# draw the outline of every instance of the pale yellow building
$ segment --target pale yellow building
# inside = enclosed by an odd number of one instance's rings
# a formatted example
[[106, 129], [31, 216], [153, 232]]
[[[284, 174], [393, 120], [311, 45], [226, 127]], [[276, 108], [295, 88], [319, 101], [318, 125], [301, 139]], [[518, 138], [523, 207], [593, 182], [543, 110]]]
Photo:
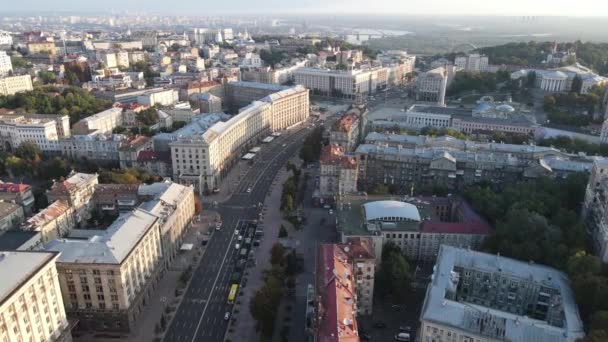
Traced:
[[0, 78], [0, 95], [13, 95], [20, 92], [29, 91], [33, 90], [32, 80], [30, 75], [21, 75], [17, 76], [12, 76]]
[[95, 189], [95, 185], [98, 184], [98, 174], [72, 173], [68, 179], [59, 181], [54, 183], [49, 191], [47, 190], [46, 195], [50, 203], [57, 200], [63, 200], [73, 207], [76, 223], [79, 224], [89, 218], [92, 205], [92, 201], [91, 200]]
[[131, 212], [122, 214], [107, 230], [82, 230], [74, 231], [72, 237], [53, 241], [45, 246], [46, 251], [60, 252], [57, 265], [59, 281], [68, 316], [78, 320], [78, 330], [89, 331], [111, 331], [127, 333], [131, 331], [137, 318], [144, 308], [143, 304], [150, 296], [154, 285], [158, 281], [162, 253], [159, 217], [140, 209], [136, 209]]
[[38, 342], [71, 342], [70, 325], [67, 320], [57, 275], [56, 265], [57, 253], [4, 251], [0, 253], [0, 316], [0, 341], [5, 342], [27, 341]]

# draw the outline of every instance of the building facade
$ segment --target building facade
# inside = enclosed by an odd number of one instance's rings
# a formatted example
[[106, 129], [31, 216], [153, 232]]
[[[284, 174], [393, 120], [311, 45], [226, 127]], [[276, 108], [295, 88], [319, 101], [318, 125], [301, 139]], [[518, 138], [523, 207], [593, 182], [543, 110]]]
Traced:
[[33, 90], [32, 80], [30, 75], [21, 75], [17, 76], [9, 76], [0, 78], [0, 95], [13, 95], [20, 92], [31, 91]]
[[129, 333], [134, 328], [134, 323], [143, 310], [143, 305], [150, 297], [153, 285], [158, 281], [162, 253], [162, 249], [158, 217], [142, 210], [137, 209], [131, 212], [123, 214], [106, 230], [79, 230], [77, 239], [71, 238], [55, 240], [45, 246], [46, 250], [61, 253], [56, 263], [59, 282], [68, 317], [79, 320], [78, 330], [89, 331]]
[[566, 275], [556, 269], [499, 256], [442, 245], [431, 281], [428, 286], [420, 318], [421, 324], [417, 338], [422, 342], [477, 341], [527, 341], [532, 337], [537, 340], [564, 342], [575, 342], [585, 337], [583, 326], [569, 281]]
[[0, 77], [4, 77], [9, 76], [12, 72], [13, 71], [12, 64], [10, 56], [5, 52], [7, 51], [0, 51]]
[[487, 72], [489, 63], [487, 56], [478, 54], [471, 54], [469, 55], [456, 57], [454, 63], [457, 69], [467, 72], [472, 72], [476, 73], [483, 72]]
[[25, 215], [29, 215], [32, 211], [32, 209], [35, 200], [33, 194], [31, 186], [26, 184], [0, 183], [0, 200], [5, 201], [12, 202], [20, 205], [23, 209]]
[[354, 112], [347, 112], [335, 122], [330, 131], [330, 144], [338, 145], [343, 147], [345, 151], [350, 152], [355, 150], [361, 136], [361, 124], [358, 115]]
[[597, 255], [604, 262], [608, 262], [608, 169], [608, 162], [601, 160], [596, 160], [593, 166], [585, 194], [582, 214], [595, 249]]
[[372, 69], [358, 69], [347, 71], [342, 71], [308, 68], [302, 68], [296, 69], [293, 73], [295, 83], [310, 89], [313, 94], [325, 96], [355, 99], [374, 94], [379, 90], [386, 88], [388, 81], [389, 72], [387, 68], [380, 67]]
[[57, 253], [4, 251], [0, 253], [0, 276], [3, 282], [3, 291], [0, 295], [0, 340], [5, 341], [60, 342], [72, 342], [71, 330], [72, 326], [67, 319], [56, 269]]
[[355, 158], [345, 155], [345, 150], [342, 146], [330, 144], [322, 148], [320, 160], [320, 171], [319, 190], [322, 197], [331, 197], [342, 194], [353, 193], [357, 191], [358, 171], [357, 161]]
[[4, 115], [0, 116], [0, 136], [1, 148], [5, 151], [11, 152], [18, 148], [22, 143], [27, 142], [35, 144], [44, 154], [59, 154], [61, 150], [59, 140], [70, 136], [69, 117], [65, 116], [30, 114], [24, 114], [22, 115]]
[[46, 193], [49, 202], [53, 202], [58, 200], [62, 200], [69, 204], [74, 209], [75, 221], [79, 224], [87, 220], [90, 216], [92, 208], [92, 204], [91, 200], [94, 193], [95, 187], [98, 183], [98, 174], [72, 173], [68, 179], [56, 181]]
[[448, 70], [444, 67], [439, 67], [420, 74], [419, 73], [416, 85], [416, 100], [422, 102], [434, 103], [440, 106], [445, 106], [445, 98], [448, 82]]
[[54, 200], [49, 206], [27, 220], [21, 228], [22, 230], [34, 232], [39, 232], [42, 243], [44, 243], [67, 236], [77, 225], [74, 208], [67, 202], [63, 200]]
[[115, 128], [123, 124], [123, 112], [122, 108], [115, 107], [90, 116], [80, 120], [72, 128], [74, 134], [88, 134], [92, 131], [99, 131], [99, 133], [111, 134]]

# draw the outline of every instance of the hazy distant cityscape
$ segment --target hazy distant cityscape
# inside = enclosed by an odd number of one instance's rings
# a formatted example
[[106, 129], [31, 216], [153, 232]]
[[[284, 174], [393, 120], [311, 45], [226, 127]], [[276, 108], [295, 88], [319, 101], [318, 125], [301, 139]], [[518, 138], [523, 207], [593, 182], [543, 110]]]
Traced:
[[269, 0], [258, 3], [204, 4], [125, 3], [47, 3], [33, 0], [2, 7], [0, 21], [0, 341], [317, 342], [401, 341], [406, 342], [595, 342], [608, 341], [608, 39], [604, 5], [593, 12], [585, 0], [568, 12], [563, 5], [540, 1], [519, 12], [522, 1], [513, 0], [512, 6], [467, 1], [458, 6], [439, 0], [420, 4], [407, 15], [410, 4], [381, 0], [376, 4], [309, 1], [297, 9]]

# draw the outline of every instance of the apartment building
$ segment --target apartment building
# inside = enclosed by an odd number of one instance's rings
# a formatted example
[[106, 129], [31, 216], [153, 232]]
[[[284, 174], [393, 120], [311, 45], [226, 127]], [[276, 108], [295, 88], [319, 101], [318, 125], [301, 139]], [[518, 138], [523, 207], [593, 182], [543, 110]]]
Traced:
[[214, 113], [222, 111], [222, 99], [210, 93], [196, 93], [198, 94], [193, 94], [190, 98], [193, 102], [197, 103], [201, 113]]
[[79, 224], [89, 218], [92, 207], [91, 199], [92, 199], [95, 187], [98, 183], [98, 174], [73, 173], [66, 179], [62, 179], [53, 183], [50, 189], [45, 192], [49, 202], [53, 202], [58, 200], [62, 200], [68, 203], [74, 209], [75, 221]]
[[487, 72], [489, 63], [488, 61], [488, 57], [484, 55], [476, 54], [470, 54], [465, 56], [459, 56], [455, 57], [454, 65], [455, 65], [457, 69], [462, 71], [476, 73], [483, 72]]
[[226, 105], [232, 110], [244, 107], [248, 105], [252, 102], [263, 98], [274, 93], [288, 89], [290, 87], [272, 84], [251, 82], [231, 82], [225, 85], [225, 89], [226, 93], [225, 98]]
[[553, 148], [531, 145], [522, 145], [472, 142], [448, 137], [430, 138], [390, 134], [370, 133], [370, 140], [360, 145], [355, 152], [359, 165], [359, 190], [369, 190], [380, 183], [392, 188], [401, 193], [409, 193], [413, 185], [418, 189], [439, 186], [452, 190], [461, 190], [469, 185], [485, 181], [499, 189], [504, 184], [510, 184], [523, 180], [543, 176], [562, 178], [576, 172], [589, 172], [595, 160], [604, 158], [565, 153]]
[[42, 115], [33, 114], [25, 114], [21, 115], [0, 115], [0, 140], [2, 149], [9, 152], [13, 151], [25, 142], [34, 143], [44, 154], [59, 154], [61, 150], [59, 142], [59, 139], [70, 136], [69, 120], [69, 116]]
[[57, 253], [4, 251], [0, 255], [0, 276], [3, 286], [0, 295], [0, 341], [67, 342], [72, 342], [71, 330], [72, 326], [67, 320], [58, 280], [56, 267]]
[[21, 230], [40, 233], [40, 239], [42, 243], [44, 243], [67, 236], [76, 226], [78, 222], [76, 221], [74, 208], [65, 200], [55, 200], [46, 208], [42, 210], [27, 220], [21, 228]]
[[190, 226], [195, 213], [195, 208], [194, 191], [192, 186], [185, 186], [171, 182], [164, 182], [148, 185], [143, 184], [139, 186], [138, 193], [138, 197], [146, 201], [138, 207], [158, 217], [160, 228], [164, 267], [168, 268], [171, 263], [179, 251], [183, 241], [184, 235]]
[[[204, 116], [179, 130], [171, 134], [170, 147], [174, 179], [183, 184], [192, 184], [200, 192], [209, 191], [219, 186], [219, 181], [234, 163], [239, 158], [265, 136], [271, 132], [285, 129], [303, 121], [309, 116], [309, 103], [308, 90], [300, 86], [290, 87], [271, 94], [240, 109], [238, 114], [225, 121], [217, 121], [222, 115]], [[232, 92], [241, 102], [245, 98], [249, 98], [255, 94], [266, 94], [270, 85], [266, 84], [246, 84], [242, 85], [231, 83], [227, 87], [227, 93]], [[261, 91], [254, 90], [258, 85]]]
[[75, 124], [72, 128], [73, 134], [88, 134], [92, 131], [97, 131], [100, 133], [112, 133], [115, 128], [123, 124], [123, 109], [118, 107], [114, 107], [82, 119]]
[[443, 245], [440, 249], [431, 282], [428, 286], [420, 318], [421, 324], [417, 338], [422, 342], [475, 341], [527, 341], [531, 339], [560, 342], [575, 342], [583, 338], [585, 333], [572, 290], [566, 275], [556, 269], [495, 255]]
[[318, 95], [354, 99], [374, 94], [379, 90], [387, 87], [389, 72], [387, 68], [382, 68], [370, 69], [356, 69], [347, 71], [343, 71], [308, 68], [300, 68], [294, 71], [293, 74], [295, 83], [310, 89], [313, 94]]
[[13, 95], [20, 92], [31, 91], [33, 90], [32, 80], [30, 75], [21, 75], [17, 76], [9, 76], [0, 78], [0, 95], [8, 96], [9, 95]]
[[88, 331], [129, 333], [133, 329], [135, 321], [142, 311], [144, 302], [149, 299], [153, 286], [158, 282], [162, 250], [158, 216], [136, 208], [132, 212], [121, 214], [116, 221], [105, 230], [74, 230], [71, 237], [53, 241], [45, 246], [45, 250], [60, 253], [57, 263], [57, 270], [59, 282], [68, 317], [78, 320], [78, 330]]
[[5, 52], [7, 51], [0, 51], [0, 77], [5, 77], [12, 73], [13, 70], [10, 56]]
[[448, 84], [448, 70], [449, 66], [442, 66], [419, 74], [416, 83], [416, 101], [432, 103], [441, 106], [445, 106], [445, 96]]
[[220, 83], [215, 81], [209, 81], [205, 82], [190, 82], [186, 84], [180, 88], [179, 93], [179, 99], [182, 101], [186, 101], [190, 99], [194, 94], [198, 94], [209, 93], [220, 98], [224, 98], [225, 94], [224, 86]]
[[157, 105], [164, 106], [172, 106], [176, 104], [179, 100], [178, 95], [178, 91], [173, 89], [163, 89], [165, 90], [149, 91], [137, 96], [137, 102], [141, 104], [149, 107]]
[[84, 159], [94, 161], [101, 164], [111, 165], [119, 163], [119, 152], [120, 148], [128, 139], [126, 135], [118, 134], [104, 134], [97, 131], [90, 132], [92, 133], [74, 135], [70, 138], [60, 140], [62, 155], [73, 160], [80, 160]]
[[28, 42], [27, 45], [27, 49], [30, 55], [31, 54], [44, 54], [55, 55], [56, 53], [55, 43], [52, 41], [36, 41], [34, 42]]
[[376, 267], [376, 256], [374, 252], [372, 239], [368, 238], [357, 237], [353, 238], [348, 238], [344, 244], [337, 245], [343, 250], [352, 266], [355, 283], [355, 287], [357, 310], [357, 314], [368, 315], [372, 315], [373, 307], [374, 287]]
[[25, 215], [28, 215], [32, 212], [32, 208], [35, 200], [33, 194], [31, 185], [26, 184], [4, 183], [0, 183], [0, 200], [10, 202], [16, 203], [22, 207]]
[[19, 205], [14, 203], [6, 202], [0, 202], [0, 235], [9, 230], [15, 228], [20, 225], [24, 218], [24, 213], [23, 208]]
[[586, 189], [582, 214], [590, 235], [597, 255], [604, 262], [608, 262], [608, 165], [608, 160], [599, 159], [594, 162]]
[[137, 166], [137, 159], [139, 154], [143, 151], [152, 150], [153, 146], [152, 141], [149, 137], [143, 136], [136, 136], [130, 140], [123, 143], [119, 150], [119, 164], [121, 168], [131, 168]]
[[353, 274], [353, 269], [344, 250], [335, 244], [321, 244], [318, 249], [316, 280], [316, 315], [313, 322], [315, 340], [321, 342], [359, 342], [359, 329], [356, 317], [357, 309], [356, 298], [356, 285]]
[[493, 230], [485, 220], [473, 210], [467, 202], [458, 197], [397, 197], [351, 194], [338, 197], [336, 213], [338, 231], [341, 235], [342, 243], [346, 242], [348, 238], [359, 237], [371, 237], [375, 255], [381, 255], [383, 245], [390, 241], [401, 248], [403, 252], [410, 260], [427, 261], [434, 261], [442, 244], [475, 249], [479, 248], [487, 236], [493, 234]]
[[332, 126], [330, 133], [330, 144], [334, 144], [343, 147], [345, 151], [350, 152], [355, 150], [361, 136], [361, 125], [358, 114], [353, 111], [349, 111], [339, 118]]
[[328, 198], [338, 195], [357, 192], [358, 170], [358, 164], [355, 158], [345, 155], [345, 148], [339, 145], [330, 144], [322, 148], [320, 159], [320, 171], [319, 190], [322, 197]]

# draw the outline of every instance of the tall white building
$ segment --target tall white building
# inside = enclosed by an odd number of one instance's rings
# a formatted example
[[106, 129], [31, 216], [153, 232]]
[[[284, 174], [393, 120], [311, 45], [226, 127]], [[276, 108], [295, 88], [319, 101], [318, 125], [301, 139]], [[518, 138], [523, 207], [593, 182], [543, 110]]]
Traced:
[[31, 252], [0, 252], [0, 278], [2, 282], [0, 289], [0, 341], [65, 342], [71, 342], [70, 325], [67, 320], [56, 270], [57, 253]]
[[4, 51], [0, 51], [0, 77], [4, 77], [9, 75], [12, 71], [13, 70], [10, 56]]
[[598, 256], [604, 262], [608, 262], [608, 198], [605, 196], [608, 191], [608, 161], [601, 159], [597, 159], [594, 163], [586, 190], [582, 214], [585, 222], [590, 233], [595, 250]]
[[417, 340], [425, 342], [480, 341], [488, 342], [501, 341], [532, 341], [574, 342], [585, 337], [584, 329], [567, 275], [557, 270], [544, 266], [480, 252], [443, 245], [440, 249], [431, 282], [428, 286], [420, 318], [421, 324]]
[[122, 125], [122, 108], [114, 107], [82, 119], [74, 125], [73, 130], [74, 134], [87, 134], [93, 131], [97, 131], [100, 133], [112, 133], [113, 129]]
[[31, 142], [37, 145], [42, 152], [51, 154], [60, 152], [59, 139], [70, 136], [69, 120], [69, 116], [51, 115], [23, 114], [25, 115], [4, 115], [0, 116], [0, 148], [6, 151], [12, 151], [25, 142]]
[[376, 93], [377, 91], [386, 87], [388, 83], [389, 70], [386, 68], [378, 68], [366, 70], [362, 69], [343, 71], [309, 68], [301, 68], [293, 71], [293, 75], [295, 83], [310, 89], [312, 93], [327, 96], [355, 99], [361, 96], [365, 96]]
[[488, 57], [484, 55], [476, 54], [471, 54], [469, 55], [456, 57], [454, 63], [457, 68], [462, 71], [471, 72], [488, 72]]
[[5, 31], [0, 31], [0, 46], [9, 46], [13, 44], [13, 40], [12, 37], [10, 33]]
[[418, 76], [416, 87], [416, 100], [422, 102], [427, 102], [436, 104], [441, 106], [445, 106], [445, 97], [448, 81], [448, 70], [444, 67], [439, 67], [420, 74]]
[[140, 95], [137, 98], [137, 102], [143, 105], [150, 107], [156, 105], [167, 106], [171, 106], [176, 104], [179, 100], [178, 91], [173, 89], [161, 89], [163, 90], [150, 91]]

